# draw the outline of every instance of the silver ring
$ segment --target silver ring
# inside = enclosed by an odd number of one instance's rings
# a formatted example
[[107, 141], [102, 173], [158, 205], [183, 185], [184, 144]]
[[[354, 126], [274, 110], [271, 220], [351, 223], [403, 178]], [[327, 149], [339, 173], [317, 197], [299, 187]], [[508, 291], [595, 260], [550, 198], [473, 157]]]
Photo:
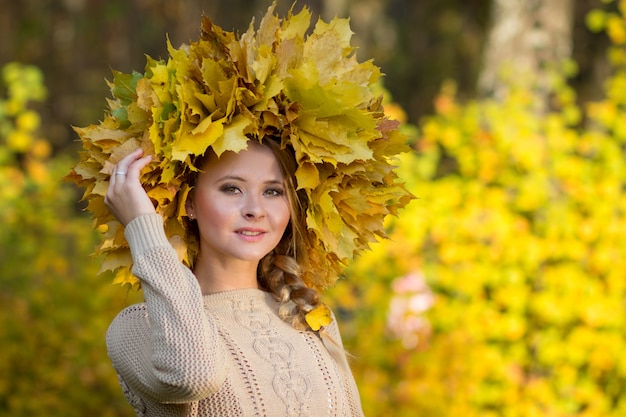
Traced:
[[125, 176], [126, 174], [126, 172], [116, 172], [115, 176], [116, 175], [121, 175]]

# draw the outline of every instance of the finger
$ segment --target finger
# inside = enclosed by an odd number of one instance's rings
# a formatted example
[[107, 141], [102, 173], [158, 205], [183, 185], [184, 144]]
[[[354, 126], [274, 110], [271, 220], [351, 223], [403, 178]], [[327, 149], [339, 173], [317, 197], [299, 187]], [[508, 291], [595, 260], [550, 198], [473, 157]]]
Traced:
[[137, 148], [128, 154], [123, 158], [122, 158], [120, 162], [127, 160], [128, 161], [136, 160], [138, 158], [143, 154], [143, 148]]
[[128, 171], [136, 161], [143, 154], [143, 150], [139, 148], [122, 158], [118, 164], [114, 166], [110, 181], [111, 185], [118, 183], [124, 183], [128, 175]]
[[118, 173], [120, 173], [124, 172], [122, 168], [121, 170], [117, 165], [115, 165], [111, 173], [109, 180], [109, 186], [110, 188], [114, 187], [117, 182], [118, 177], [119, 179]]
[[152, 155], [148, 155], [135, 161], [131, 163], [127, 170], [127, 176], [126, 174], [127, 179], [139, 179], [142, 169], [150, 163], [152, 159]]
[[121, 159], [116, 166], [116, 174], [120, 173], [127, 173], [129, 166], [143, 154], [143, 148], [138, 148]]

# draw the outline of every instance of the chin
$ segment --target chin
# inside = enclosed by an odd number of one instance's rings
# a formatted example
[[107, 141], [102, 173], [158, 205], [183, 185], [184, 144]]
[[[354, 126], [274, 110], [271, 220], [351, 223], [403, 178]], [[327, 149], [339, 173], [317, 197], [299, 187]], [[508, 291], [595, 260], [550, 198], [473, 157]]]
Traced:
[[237, 258], [243, 261], [252, 262], [260, 262], [260, 260], [264, 258], [267, 254], [271, 252], [272, 251], [269, 251], [265, 252], [252, 254], [250, 253], [245, 254], [241, 254], [238, 256], [234, 256]]

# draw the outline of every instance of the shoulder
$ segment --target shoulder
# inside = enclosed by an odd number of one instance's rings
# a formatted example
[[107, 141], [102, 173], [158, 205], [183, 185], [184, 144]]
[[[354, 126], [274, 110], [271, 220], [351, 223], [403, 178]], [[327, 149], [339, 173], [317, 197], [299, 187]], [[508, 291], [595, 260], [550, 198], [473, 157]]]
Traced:
[[328, 325], [324, 326], [325, 330], [332, 336], [338, 339], [341, 339], [339, 326], [338, 319], [335, 313], [332, 309], [329, 308], [330, 317], [331, 321]]
[[109, 326], [106, 336], [107, 348], [110, 350], [122, 340], [126, 340], [138, 338], [147, 334], [149, 330], [148, 312], [145, 303], [138, 303], [127, 307], [117, 314]]
[[112, 321], [112, 325], [116, 323], [116, 322], [131, 321], [139, 319], [146, 319], [148, 314], [147, 309], [145, 303], [138, 303], [129, 306], [120, 311], [117, 315]]

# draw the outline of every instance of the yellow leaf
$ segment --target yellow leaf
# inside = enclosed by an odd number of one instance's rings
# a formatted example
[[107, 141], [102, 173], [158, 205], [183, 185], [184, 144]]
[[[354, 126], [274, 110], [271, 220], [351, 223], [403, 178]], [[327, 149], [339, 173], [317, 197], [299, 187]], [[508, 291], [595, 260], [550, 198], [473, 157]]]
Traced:
[[[221, 119], [209, 123], [204, 131], [194, 135], [194, 131], [188, 132], [185, 126], [181, 129], [181, 133], [179, 138], [173, 146], [172, 151], [172, 159], [174, 160], [185, 161], [190, 154], [195, 155], [203, 154], [205, 150], [223, 135], [224, 130], [223, 121], [225, 120]], [[200, 127], [201, 123], [196, 129]], [[210, 120], [209, 118], [204, 120]]]
[[110, 182], [106, 182], [100, 181], [95, 183], [95, 184], [91, 190], [91, 194], [96, 195], [102, 196], [103, 197], [105, 196], [108, 189], [109, 183]]
[[156, 105], [158, 98], [152, 89], [150, 80], [146, 78], [142, 78], [138, 80], [136, 88], [137, 100], [137, 106], [141, 109], [148, 112]]
[[343, 223], [340, 215], [338, 214], [337, 209], [332, 198], [328, 193], [326, 193], [319, 195], [317, 207], [318, 206], [321, 212], [325, 214], [325, 223], [332, 233], [339, 233], [343, 227]]
[[238, 152], [247, 148], [248, 139], [245, 134], [246, 129], [253, 123], [246, 117], [242, 115], [237, 115], [232, 120], [228, 126], [224, 128], [222, 137], [217, 139], [213, 145], [213, 149], [217, 155], [221, 155], [224, 151], [229, 150], [234, 152]]
[[305, 315], [305, 319], [307, 323], [313, 331], [317, 331], [321, 328], [330, 324], [332, 321], [330, 309], [324, 304], [320, 304], [319, 306], [315, 308]]
[[276, 60], [270, 46], [271, 45], [260, 45], [257, 52], [256, 60], [252, 63], [251, 67], [254, 71], [255, 78], [264, 84], [270, 72], [275, 66]]
[[133, 286], [138, 285], [138, 280], [131, 272], [130, 268], [123, 266], [118, 269], [115, 276], [113, 280], [113, 284], [118, 284], [123, 285], [128, 284]]
[[[126, 249], [122, 249], [114, 251], [109, 251], [106, 255], [104, 260], [101, 266], [99, 273], [106, 271], [113, 271], [117, 270], [121, 272], [125, 268], [129, 265], [132, 265], [132, 260], [130, 250]], [[131, 271], [127, 271], [129, 275]]]
[[262, 91], [263, 94], [260, 100], [254, 105], [253, 110], [262, 111], [268, 107], [268, 102], [273, 98], [279, 94], [284, 87], [283, 82], [277, 76], [270, 75], [267, 80]]
[[183, 217], [187, 215], [186, 208], [186, 203], [190, 192], [193, 188], [187, 183], [183, 183], [180, 190], [178, 197], [177, 217], [179, 220]]
[[96, 221], [96, 225], [104, 224], [113, 219], [113, 216], [109, 210], [104, 203], [104, 198], [100, 196], [90, 196], [87, 208], [89, 212], [93, 213], [93, 217]]
[[320, 181], [319, 177], [319, 173], [314, 163], [310, 163], [305, 162], [301, 163], [297, 170], [295, 175], [297, 180], [297, 188], [300, 189], [307, 188], [312, 189], [318, 186]]
[[147, 193], [149, 197], [161, 203], [167, 203], [173, 200], [177, 190], [173, 189], [173, 187], [169, 187], [164, 184], [159, 184], [159, 185], [149, 190]]
[[336, 254], [340, 259], [342, 261], [351, 259], [355, 250], [355, 240], [357, 240], [358, 236], [354, 231], [347, 227], [343, 227], [341, 233], [339, 233], [339, 240], [337, 246]]
[[307, 8], [303, 8], [298, 14], [289, 16], [288, 25], [286, 20], [282, 28], [282, 32], [280, 35], [283, 41], [282, 44], [286, 43], [284, 41], [293, 38], [299, 38], [303, 39], [310, 25], [311, 12]]
[[109, 158], [105, 163], [103, 167], [100, 172], [109, 175], [113, 172], [113, 168], [119, 163], [119, 161], [132, 152], [140, 147], [140, 143], [138, 139], [134, 138], [131, 138], [122, 143], [118, 146], [113, 149]]
[[109, 128], [105, 127], [101, 127], [101, 125], [94, 125], [84, 128], [73, 128], [79, 134], [82, 139], [89, 139], [94, 142], [103, 141], [113, 141], [116, 145], [122, 142], [132, 136], [131, 134], [122, 130], [119, 130], [115, 127]]

